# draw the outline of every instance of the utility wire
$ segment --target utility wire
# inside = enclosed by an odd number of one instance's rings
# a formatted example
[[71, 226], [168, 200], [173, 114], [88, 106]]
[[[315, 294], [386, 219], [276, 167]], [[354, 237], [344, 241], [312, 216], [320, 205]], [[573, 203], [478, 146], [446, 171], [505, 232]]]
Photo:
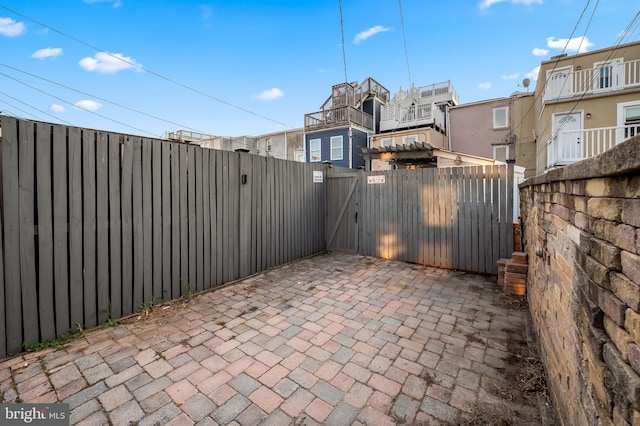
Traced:
[[141, 65], [111, 53], [94, 45], [77, 38], [55, 28], [43, 23], [3, 5], [0, 5], [0, 8], [4, 9], [12, 13], [50, 30], [99, 52], [102, 52], [109, 56], [125, 63], [142, 71], [144, 71], [159, 78], [190, 91], [231, 107], [252, 115], [286, 127], [286, 124], [268, 117], [239, 106], [204, 92], [193, 87], [163, 75], [159, 73], [144, 67]]
[[158, 135], [148, 131], [139, 128], [109, 117], [91, 110], [75, 104], [71, 102], [59, 97], [49, 93], [31, 85], [4, 73], [0, 72], [0, 75], [15, 81], [27, 87], [65, 103], [74, 107], [85, 111], [105, 119], [121, 125], [135, 130], [141, 132], [157, 137]]
[[206, 132], [178, 123], [155, 116], [144, 112], [109, 100], [65, 85], [48, 79], [11, 66], [6, 64], [0, 63], [0, 66], [2, 66], [21, 73], [41, 80], [51, 84], [53, 84], [68, 90], [85, 95], [133, 112], [158, 120], [170, 124], [177, 126], [180, 128], [187, 129], [200, 133], [206, 134]]
[[405, 28], [403, 16], [403, 12], [401, 0], [398, 0], [399, 6], [401, 25], [403, 40], [406, 61], [407, 70], [410, 86], [411, 89], [413, 86], [410, 69], [409, 57], [408, 52], [405, 32]]
[[[19, 99], [12, 96], [4, 92], [0, 91], [0, 95], [3, 95], [20, 103], [41, 113], [53, 118], [57, 121], [62, 122], [69, 125], [73, 125], [72, 124], [44, 111], [34, 107], [24, 102]], [[28, 114], [31, 115], [33, 114]]]
[[339, 6], [340, 18], [341, 40], [343, 63], [344, 71], [345, 83], [348, 83], [347, 72], [347, 66], [345, 49], [344, 34], [343, 15], [342, 4], [341, 0], [338, 0]]

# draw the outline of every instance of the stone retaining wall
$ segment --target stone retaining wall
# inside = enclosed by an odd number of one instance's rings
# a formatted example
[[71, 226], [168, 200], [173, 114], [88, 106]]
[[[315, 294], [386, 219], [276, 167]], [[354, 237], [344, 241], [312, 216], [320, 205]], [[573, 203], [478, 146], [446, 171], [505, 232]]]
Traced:
[[524, 248], [529, 258], [528, 297], [553, 403], [559, 420], [565, 425], [586, 424], [640, 424], [640, 137], [636, 137], [599, 156], [537, 176], [520, 185], [521, 208]]

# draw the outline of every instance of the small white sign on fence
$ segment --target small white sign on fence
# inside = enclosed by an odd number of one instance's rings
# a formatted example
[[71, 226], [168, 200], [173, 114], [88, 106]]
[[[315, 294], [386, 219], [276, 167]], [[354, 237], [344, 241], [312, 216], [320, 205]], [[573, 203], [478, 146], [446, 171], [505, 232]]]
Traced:
[[313, 171], [313, 182], [316, 183], [322, 183], [323, 181], [323, 172], [321, 171]]
[[384, 184], [385, 182], [385, 175], [375, 175], [373, 176], [368, 176], [367, 179], [367, 184]]

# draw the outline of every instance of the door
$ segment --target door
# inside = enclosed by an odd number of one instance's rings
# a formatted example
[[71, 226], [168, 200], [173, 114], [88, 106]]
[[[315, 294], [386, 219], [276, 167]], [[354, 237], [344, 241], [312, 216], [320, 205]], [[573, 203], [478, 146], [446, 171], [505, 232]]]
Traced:
[[330, 250], [352, 253], [358, 253], [358, 214], [360, 194], [360, 173], [349, 173], [329, 174], [327, 177], [327, 249]]
[[566, 114], [554, 114], [553, 121], [552, 135], [556, 138], [558, 150], [558, 159], [560, 163], [578, 161], [582, 159], [582, 147], [581, 142], [582, 116], [581, 112]]

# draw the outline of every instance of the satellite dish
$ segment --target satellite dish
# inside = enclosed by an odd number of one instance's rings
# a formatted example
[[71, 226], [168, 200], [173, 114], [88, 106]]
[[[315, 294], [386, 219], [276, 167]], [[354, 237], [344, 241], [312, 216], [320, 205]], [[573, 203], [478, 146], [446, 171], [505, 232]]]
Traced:
[[522, 82], [522, 85], [526, 88], [528, 89], [530, 85], [530, 80], [529, 78], [525, 78]]

